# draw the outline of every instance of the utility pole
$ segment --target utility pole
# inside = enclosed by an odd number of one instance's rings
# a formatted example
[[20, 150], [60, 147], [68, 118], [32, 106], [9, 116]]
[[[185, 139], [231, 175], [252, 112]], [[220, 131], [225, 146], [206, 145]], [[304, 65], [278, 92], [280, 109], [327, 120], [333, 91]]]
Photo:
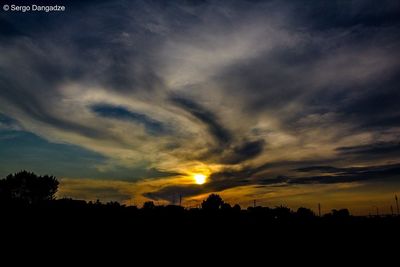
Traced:
[[182, 195], [179, 195], [179, 206], [182, 206]]
[[321, 216], [321, 206], [319, 202], [318, 204], [318, 212], [320, 218]]
[[256, 199], [254, 199], [253, 202], [253, 206], [255, 209], [256, 205]]
[[398, 198], [396, 193], [395, 197], [397, 209], [397, 215], [400, 215], [399, 209]]

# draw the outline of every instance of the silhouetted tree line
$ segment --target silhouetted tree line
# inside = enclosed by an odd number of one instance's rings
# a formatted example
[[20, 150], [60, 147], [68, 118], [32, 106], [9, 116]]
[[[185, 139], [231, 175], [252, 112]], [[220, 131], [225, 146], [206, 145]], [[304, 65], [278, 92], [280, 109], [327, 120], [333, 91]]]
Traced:
[[38, 176], [32, 172], [22, 171], [17, 173], [8, 175], [5, 179], [0, 180], [0, 202], [3, 204], [9, 204], [34, 205], [48, 201], [51, 201], [55, 199], [55, 195], [58, 189], [59, 181], [53, 176]]
[[[56, 199], [55, 195], [58, 189], [59, 181], [53, 176], [39, 176], [31, 172], [23, 171], [9, 175], [5, 178], [0, 180], [0, 208], [5, 209], [28, 208], [49, 208], [57, 210], [83, 211], [88, 211], [121, 212], [133, 214], [140, 213], [145, 215], [149, 215], [181, 216], [185, 213], [198, 218], [211, 215], [231, 217], [237, 215], [256, 220], [260, 219], [272, 221], [274, 220], [285, 221], [311, 221], [320, 219], [312, 210], [302, 207], [295, 211], [283, 206], [272, 208], [259, 206], [253, 207], [249, 207], [244, 210], [237, 204], [233, 206], [227, 203], [217, 194], [212, 194], [205, 200], [201, 203], [201, 208], [196, 208], [186, 209], [180, 206], [174, 205], [158, 206], [152, 201], [145, 202], [141, 208], [134, 206], [128, 206], [115, 202], [102, 203], [98, 200], [94, 202], [67, 198]], [[345, 220], [352, 217], [347, 209], [340, 209], [324, 215], [323, 219]]]

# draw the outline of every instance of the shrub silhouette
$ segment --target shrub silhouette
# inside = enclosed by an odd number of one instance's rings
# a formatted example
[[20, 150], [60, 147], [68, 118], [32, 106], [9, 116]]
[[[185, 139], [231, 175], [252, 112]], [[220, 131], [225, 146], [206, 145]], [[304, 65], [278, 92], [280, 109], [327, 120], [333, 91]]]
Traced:
[[350, 213], [348, 209], [338, 209], [340, 210], [333, 209], [332, 212], [332, 216], [338, 218], [346, 218], [350, 217]]
[[237, 212], [240, 212], [241, 210], [241, 206], [239, 204], [235, 204], [232, 209]]
[[216, 194], [210, 194], [207, 199], [202, 202], [202, 209], [207, 210], [218, 210], [223, 206], [224, 202], [220, 196]]
[[8, 175], [5, 179], [0, 180], [0, 202], [17, 202], [27, 204], [36, 204], [41, 202], [53, 200], [55, 197], [55, 193], [57, 192], [59, 183], [55, 177], [46, 175], [44, 176], [38, 176], [32, 172], [22, 171], [17, 173]]
[[155, 205], [153, 201], [148, 201], [143, 204], [143, 209], [146, 210], [153, 210], [155, 209]]
[[278, 206], [273, 210], [273, 214], [274, 214], [276, 218], [283, 219], [288, 219], [290, 218], [292, 214], [290, 209], [288, 207], [282, 206]]
[[315, 216], [314, 212], [310, 209], [302, 207], [298, 208], [298, 209], [296, 213], [298, 215], [296, 216], [303, 219], [307, 219], [315, 217]]
[[220, 210], [228, 211], [232, 210], [232, 208], [230, 204], [228, 203], [223, 203], [220, 208], [222, 209]]

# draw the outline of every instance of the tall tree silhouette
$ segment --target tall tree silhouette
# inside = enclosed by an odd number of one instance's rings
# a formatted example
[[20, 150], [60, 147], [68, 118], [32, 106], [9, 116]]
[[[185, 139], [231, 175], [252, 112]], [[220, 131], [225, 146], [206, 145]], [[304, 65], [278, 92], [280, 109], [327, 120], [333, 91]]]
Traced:
[[303, 219], [309, 219], [315, 217], [315, 216], [314, 212], [310, 209], [302, 207], [299, 207], [296, 213], [297, 217]]
[[40, 202], [52, 200], [55, 198], [55, 193], [57, 192], [59, 183], [55, 177], [46, 175], [44, 176], [39, 176], [31, 172], [23, 171], [17, 173], [8, 175], [5, 179], [0, 179], [0, 202], [19, 202], [27, 204], [36, 204]]
[[205, 210], [217, 210], [221, 208], [224, 203], [224, 202], [220, 196], [216, 194], [210, 194], [207, 199], [202, 202], [202, 208]]

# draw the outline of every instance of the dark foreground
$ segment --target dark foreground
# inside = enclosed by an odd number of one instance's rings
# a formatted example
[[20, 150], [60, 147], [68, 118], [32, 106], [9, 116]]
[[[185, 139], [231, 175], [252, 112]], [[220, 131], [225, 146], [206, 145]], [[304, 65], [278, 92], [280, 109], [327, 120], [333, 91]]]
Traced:
[[398, 253], [398, 247], [400, 221], [400, 217], [378, 217], [374, 218], [346, 216], [342, 217], [329, 216], [325, 217], [307, 216], [302, 217], [293, 212], [286, 217], [273, 216], [263, 208], [236, 211], [232, 210], [226, 211], [186, 210], [177, 206], [172, 206], [147, 210], [128, 207], [87, 206], [77, 207], [54, 203], [43, 207], [7, 208], [1, 210], [1, 240], [4, 254], [16, 252], [25, 255], [26, 251], [32, 252], [40, 261], [44, 255], [51, 254], [59, 260], [70, 261], [72, 266], [81, 265], [80, 258], [99, 261], [106, 257], [113, 262], [112, 266], [119, 266], [115, 261], [142, 261], [144, 256], [146, 264], [132, 265], [145, 266], [150, 263], [157, 264], [160, 260], [166, 265], [174, 264], [177, 260], [186, 264], [184, 260], [189, 257], [192, 262], [215, 263], [217, 261], [226, 263], [246, 260], [244, 266], [263, 266], [272, 264], [259, 264], [260, 261], [271, 262], [278, 260], [282, 263], [295, 262], [299, 264], [315, 261], [314, 257], [319, 257], [328, 262], [348, 262], [350, 258], [357, 261], [369, 259], [381, 262]]
[[[254, 258], [262, 258], [262, 263], [268, 263], [270, 258], [276, 255], [283, 255], [279, 261], [290, 259], [312, 261], [313, 257], [324, 256], [325, 260], [343, 259], [350, 256], [359, 260], [364, 259], [379, 258], [379, 266], [383, 265], [381, 261], [399, 253], [400, 216], [370, 217], [352, 217], [347, 209], [335, 210], [322, 216], [316, 216], [313, 211], [303, 207], [294, 212], [286, 207], [254, 207], [243, 209], [238, 205], [231, 206], [218, 195], [212, 194], [202, 202], [200, 209], [186, 209], [177, 205], [157, 206], [151, 201], [144, 203], [143, 207], [125, 206], [115, 202], [106, 203], [85, 201], [70, 199], [56, 199], [55, 194], [58, 188], [58, 180], [52, 176], [38, 176], [33, 173], [23, 171], [0, 179], [0, 232], [1, 256], [15, 255], [13, 263], [26, 258], [30, 260], [26, 255], [30, 254], [43, 259], [57, 254], [57, 261], [50, 265], [60, 265], [64, 261], [80, 255], [94, 260], [106, 256], [112, 256], [114, 261], [127, 256], [131, 262], [137, 263], [136, 257], [147, 254], [151, 255], [145, 263], [167, 259], [159, 255], [166, 251], [169, 258], [182, 261], [184, 254], [193, 256], [185, 265], [192, 265], [201, 259], [211, 257], [234, 261], [244, 255], [247, 262]], [[82, 265], [79, 260], [69, 265]]]
[[165, 236], [178, 236], [189, 239], [194, 238], [240, 237], [257, 239], [265, 236], [271, 237], [291, 237], [314, 238], [321, 241], [332, 239], [380, 239], [392, 238], [399, 234], [400, 226], [400, 216], [372, 217], [358, 217], [347, 214], [331, 214], [321, 217], [306, 213], [295, 212], [283, 207], [278, 207], [273, 209], [260, 207], [238, 210], [233, 209], [223, 210], [185, 209], [179, 206], [161, 206], [148, 209], [115, 205], [86, 205], [72, 202], [68, 203], [61, 201], [52, 201], [44, 205], [20, 207], [0, 207], [1, 222], [0, 223], [3, 234], [11, 231], [14, 235], [22, 234], [45, 235], [49, 234], [68, 239], [76, 234], [99, 236], [134, 236], [138, 238], [144, 236], [160, 237]]

